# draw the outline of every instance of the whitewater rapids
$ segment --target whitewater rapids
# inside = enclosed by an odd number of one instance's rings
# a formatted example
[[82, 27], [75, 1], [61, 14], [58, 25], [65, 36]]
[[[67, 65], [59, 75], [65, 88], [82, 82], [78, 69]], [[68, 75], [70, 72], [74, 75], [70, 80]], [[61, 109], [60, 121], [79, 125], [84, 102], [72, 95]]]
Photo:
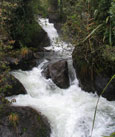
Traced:
[[[92, 93], [88, 93], [84, 91], [79, 87], [79, 83], [76, 77], [76, 75], [71, 83], [71, 86], [67, 89], [61, 89], [54, 84], [51, 79], [46, 79], [42, 76], [41, 71], [42, 73], [42, 66], [48, 61], [44, 59], [44, 60], [39, 66], [34, 68], [30, 71], [24, 71], [20, 70], [12, 72], [12, 73], [24, 86], [28, 94], [24, 95], [19, 95], [10, 97], [7, 99], [11, 100], [15, 98], [16, 100], [17, 101], [13, 103], [13, 105], [18, 106], [29, 106], [39, 111], [44, 115], [46, 116], [50, 123], [52, 132], [51, 133], [51, 137], [90, 137], [92, 125], [93, 117], [97, 100], [97, 95]], [[105, 99], [101, 97], [98, 107], [94, 129], [93, 136], [91, 137], [100, 137], [109, 135], [113, 132], [115, 132], [115, 101], [110, 102]], [[48, 19], [39, 19], [39, 23], [46, 32], [47, 32], [51, 42], [51, 46], [46, 49], [51, 49], [63, 56], [65, 56], [65, 58], [70, 57], [71, 53], [73, 49], [69, 43], [69, 45], [61, 40], [60, 39], [57, 32], [52, 23], [49, 23]], [[74, 76], [76, 74], [73, 72]]]

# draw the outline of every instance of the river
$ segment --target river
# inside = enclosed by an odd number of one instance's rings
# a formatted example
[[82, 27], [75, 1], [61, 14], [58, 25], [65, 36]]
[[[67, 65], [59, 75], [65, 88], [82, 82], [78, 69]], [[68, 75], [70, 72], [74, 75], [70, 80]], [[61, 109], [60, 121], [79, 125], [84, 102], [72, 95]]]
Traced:
[[[15, 106], [29, 106], [40, 112], [45, 116], [46, 116], [50, 123], [52, 132], [51, 133], [51, 137], [90, 137], [92, 125], [93, 117], [98, 96], [97, 95], [92, 93], [88, 93], [84, 91], [79, 87], [79, 83], [75, 75], [74, 68], [73, 70], [71, 59], [71, 55], [73, 48], [73, 46], [62, 41], [59, 36], [56, 29], [55, 29], [53, 24], [49, 23], [48, 19], [39, 19], [39, 23], [46, 32], [47, 32], [50, 39], [51, 43], [50, 47], [46, 47], [46, 49], [50, 49], [54, 53], [59, 57], [57, 58], [64, 58], [68, 59], [68, 62], [70, 71], [74, 78], [70, 79], [71, 84], [69, 88], [67, 89], [61, 89], [54, 84], [51, 79], [45, 79], [42, 75], [43, 65], [50, 60], [45, 59], [38, 65], [39, 66], [34, 68], [30, 71], [24, 71], [20, 70], [12, 72], [12, 73], [24, 86], [28, 94], [24, 95], [20, 95], [14, 96], [7, 98], [10, 100], [15, 98], [16, 100], [17, 101], [12, 104]], [[100, 100], [98, 107], [95, 124], [93, 133], [92, 137], [99, 137], [106, 136], [113, 132], [115, 132], [115, 101], [107, 101], [105, 98], [101, 97]]]

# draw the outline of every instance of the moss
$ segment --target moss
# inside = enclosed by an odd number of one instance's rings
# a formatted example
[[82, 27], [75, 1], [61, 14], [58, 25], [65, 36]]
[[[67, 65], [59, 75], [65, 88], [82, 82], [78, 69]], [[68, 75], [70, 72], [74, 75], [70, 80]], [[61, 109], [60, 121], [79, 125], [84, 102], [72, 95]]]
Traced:
[[[77, 68], [81, 70], [81, 69], [83, 70], [87, 67], [88, 70], [92, 70], [93, 68], [93, 70], [96, 74], [105, 73], [106, 75], [110, 75], [112, 76], [115, 72], [115, 47], [113, 47], [102, 45], [100, 49], [97, 50], [97, 48], [93, 49], [93, 51], [91, 51], [91, 50], [86, 47], [88, 46], [81, 45], [80, 46], [76, 46], [76, 47], [73, 53], [73, 59], [75, 68]], [[81, 71], [84, 72], [86, 71]]]
[[115, 62], [115, 47], [109, 46], [108, 45], [104, 48], [103, 53], [103, 57], [109, 61], [114, 62]]
[[[94, 92], [96, 91], [99, 96], [100, 94], [100, 93], [106, 85], [109, 80], [115, 73], [115, 62], [113, 59], [114, 53], [114, 47], [106, 47], [105, 45], [101, 46], [101, 48], [97, 50], [97, 48], [94, 49], [96, 50], [91, 51], [91, 50], [86, 47], [88, 46], [80, 45], [78, 46], [76, 46], [73, 53], [73, 64], [76, 71], [77, 76], [79, 80], [80, 85], [83, 90], [90, 92]], [[103, 96], [104, 97], [105, 97], [109, 100], [115, 100], [114, 88], [115, 86], [115, 80], [113, 80], [107, 90]], [[107, 51], [109, 53], [107, 54], [106, 54]], [[105, 54], [104, 51], [105, 51], [106, 51]], [[109, 56], [111, 57], [108, 57]]]

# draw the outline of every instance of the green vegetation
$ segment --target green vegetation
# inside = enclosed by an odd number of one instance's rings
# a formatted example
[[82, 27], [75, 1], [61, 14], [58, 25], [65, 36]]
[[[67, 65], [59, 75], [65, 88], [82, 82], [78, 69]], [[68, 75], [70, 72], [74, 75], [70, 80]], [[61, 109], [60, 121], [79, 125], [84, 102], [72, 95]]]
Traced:
[[2, 15], [3, 15], [2, 19], [3, 23], [3, 26], [7, 32], [12, 38], [14, 41], [15, 39], [15, 47], [23, 45], [28, 45], [32, 43], [32, 38], [34, 33], [39, 33], [41, 28], [38, 24], [36, 20], [35, 19], [35, 15], [37, 15], [38, 14], [39, 0], [32, 0], [28, 1], [22, 0], [19, 1], [15, 0], [16, 1], [11, 0], [10, 3], [8, 0], [4, 0], [2, 4]]
[[79, 45], [81, 43], [87, 45], [89, 45], [89, 47], [91, 50], [96, 47], [98, 46], [98, 47], [104, 44], [105, 45], [107, 45], [114, 46], [115, 36], [115, 26], [114, 22], [115, 18], [114, 10], [115, 6], [115, 1], [111, 0], [103, 0], [99, 1], [93, 0], [83, 0], [77, 1], [69, 0], [68, 2], [65, 0], [64, 4], [64, 11], [67, 18], [67, 20], [64, 26], [64, 31], [71, 36], [72, 36], [73, 42], [75, 45]]
[[[38, 23], [37, 22], [37, 16], [42, 14], [42, 15], [46, 13], [41, 5], [41, 4], [40, 0], [5, 0], [0, 2], [0, 95], [5, 92], [10, 88], [11, 88], [11, 85], [8, 84], [7, 79], [9, 76], [10, 69], [9, 64], [6, 58], [9, 57], [16, 57], [16, 55], [20, 55], [25, 56], [29, 51], [29, 47], [31, 47], [35, 48], [39, 45], [37, 45], [39, 42], [38, 38], [41, 34], [42, 30]], [[17, 62], [15, 59], [15, 64], [17, 64]], [[35, 41], [35, 38], [37, 38], [37, 41]], [[34, 44], [33, 42], [34, 40]]]
[[[77, 67], [80, 71], [79, 73], [84, 77], [90, 73], [91, 79], [93, 81], [95, 72], [98, 73], [105, 72], [111, 76], [112, 76], [115, 71], [115, 12], [115, 0], [99, 0], [101, 1], [93, 0], [35, 0], [5, 0], [0, 3], [0, 97], [5, 92], [12, 87], [7, 83], [7, 79], [9, 76], [10, 68], [8, 63], [6, 59], [8, 56], [12, 57], [16, 57], [16, 53], [23, 57], [27, 55], [30, 51], [30, 47], [35, 49], [36, 42], [33, 46], [34, 37], [38, 36], [41, 32], [41, 28], [37, 22], [37, 15], [47, 17], [49, 13], [59, 15], [61, 22], [63, 19], [63, 30], [65, 39], [67, 40], [69, 39], [75, 46], [75, 50], [73, 54], [73, 58], [77, 58], [78, 63]], [[17, 123], [18, 123], [19, 117], [16, 113], [11, 113], [8, 117], [9, 121], [16, 127]], [[100, 95], [97, 102], [95, 113], [94, 115], [93, 128], [94, 125], [98, 103], [100, 98]], [[108, 85], [113, 79], [115, 76], [115, 74], [102, 92], [101, 95], [104, 93]], [[115, 133], [114, 133], [109, 136], [114, 137]], [[0, 109], [2, 110], [3, 106], [1, 104]], [[41, 121], [40, 117], [38, 117], [38, 121]], [[15, 65], [17, 62], [15, 59]], [[26, 131], [26, 128], [23, 130]]]

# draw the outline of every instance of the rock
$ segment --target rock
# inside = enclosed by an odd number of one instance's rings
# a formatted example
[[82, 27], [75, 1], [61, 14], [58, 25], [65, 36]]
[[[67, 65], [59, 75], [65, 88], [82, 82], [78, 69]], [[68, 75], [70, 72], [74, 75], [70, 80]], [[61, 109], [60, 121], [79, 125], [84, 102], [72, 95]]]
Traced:
[[17, 64], [18, 63], [18, 59], [13, 57], [6, 57], [6, 61], [8, 62], [9, 66], [11, 66], [12, 68], [12, 66]]
[[[109, 77], [99, 74], [101, 75], [96, 75], [95, 77], [94, 86], [96, 90], [98, 95], [100, 95], [103, 90], [109, 81], [111, 77], [107, 76]], [[113, 79], [112, 82], [111, 82], [102, 96], [106, 98], [111, 101], [114, 100], [115, 100], [115, 79]]]
[[62, 60], [58, 61], [54, 63], [52, 63], [48, 65], [47, 66], [42, 73], [43, 73], [43, 74], [47, 79], [49, 78], [53, 79], [52, 80], [58, 87], [63, 88], [64, 88], [64, 89], [69, 87], [69, 82], [68, 69], [68, 65], [66, 60]]
[[6, 57], [6, 62], [7, 60], [9, 67], [10, 65], [11, 70], [21, 69], [24, 70], [30, 70], [34, 67], [37, 66], [36, 57], [35, 57], [33, 52], [30, 50], [25, 54], [26, 55], [20, 54], [16, 57], [15, 58], [13, 57]]
[[37, 31], [39, 32], [34, 32], [32, 36], [31, 41], [30, 43], [26, 43], [27, 46], [28, 44], [28, 47], [32, 47], [33, 49], [33, 47], [39, 50], [40, 52], [41, 48], [42, 50], [44, 46], [45, 47], [50, 46], [50, 40], [46, 32], [41, 28], [39, 28], [41, 29]]
[[0, 110], [0, 137], [50, 137], [50, 135], [51, 131], [50, 126], [46, 118], [39, 113], [38, 113], [34, 110], [32, 108], [26, 107], [16, 107], [6, 106], [1, 109]]
[[[111, 60], [107, 60], [109, 59], [103, 57], [101, 53], [99, 51], [92, 53], [91, 54], [88, 50], [87, 56], [88, 55], [86, 58], [85, 54], [86, 56], [86, 51], [84, 47], [85, 46], [76, 46], [76, 47], [73, 52], [73, 64], [76, 71], [77, 76], [79, 80], [80, 86], [82, 89], [88, 92], [96, 92], [99, 96], [111, 78], [115, 73], [115, 62]], [[110, 101], [115, 100], [115, 78], [109, 85], [105, 92], [101, 95]], [[102, 53], [102, 48], [101, 51]]]
[[48, 16], [50, 24], [51, 23], [56, 23], [60, 22], [60, 17], [58, 13], [54, 12], [50, 12]]
[[[36, 54], [39, 50], [39, 52], [46, 52], [46, 49], [45, 51], [44, 47], [49, 46], [50, 46], [50, 40], [47, 34], [40, 26], [39, 24], [37, 29], [36, 27], [36, 31], [32, 33], [30, 39], [28, 41], [24, 41], [27, 43], [22, 43], [27, 46], [26, 48], [24, 47], [21, 48], [19, 43], [21, 42], [17, 42], [15, 44], [16, 49], [19, 49], [20, 52], [15, 54], [14, 56], [11, 55], [11, 58], [10, 56], [5, 58], [5, 61], [7, 61], [9, 66], [10, 66], [11, 70], [21, 69], [24, 70], [31, 70], [32, 68], [37, 66], [38, 65], [37, 62], [39, 58], [40, 60], [40, 55], [38, 59], [38, 55], [36, 58]], [[14, 51], [11, 51], [15, 53], [15, 48], [14, 50], [13, 48]]]
[[[9, 96], [21, 94], [26, 94], [26, 91], [22, 84], [18, 81], [20, 80], [18, 80], [13, 76], [10, 74], [8, 75], [7, 75], [3, 84], [7, 85], [6, 86], [6, 89], [5, 87], [1, 93], [2, 93], [2, 96]], [[1, 86], [2, 88], [2, 85]]]
[[50, 3], [48, 9], [48, 17], [50, 22], [55, 22], [59, 21], [59, 17], [60, 17], [58, 10], [59, 10], [58, 1], [59, 0], [50, 0], [49, 3]]
[[[16, 36], [15, 41], [15, 46], [14, 48], [18, 49], [22, 47], [22, 45], [27, 47], [29, 48], [33, 48], [39, 51], [41, 51], [39, 50], [44, 48], [42, 47], [50, 46], [50, 40], [47, 34], [39, 24], [36, 20], [35, 22], [33, 21], [31, 25], [34, 27], [30, 28], [32, 30], [26, 31], [25, 29], [24, 33], [25, 31], [25, 35], [27, 31], [27, 35], [20, 37], [19, 35], [18, 39]], [[20, 44], [21, 43], [23, 44]]]
[[10, 102], [5, 98], [1, 96], [0, 97], [0, 109], [1, 109], [5, 106], [3, 105], [10, 104]]
[[54, 27], [55, 27], [58, 33], [58, 34], [62, 36], [64, 32], [63, 31], [61, 28], [62, 28], [63, 24], [60, 20], [60, 22], [56, 23], [58, 22], [54, 23]]
[[41, 52], [33, 52], [32, 50], [28, 49], [28, 52], [24, 55], [19, 53], [19, 55], [15, 57], [10, 57], [10, 56], [5, 58], [5, 61], [7, 61], [7, 63], [11, 70], [15, 70], [19, 69], [24, 70], [30, 70], [34, 67], [38, 66], [39, 63], [37, 62], [41, 62], [41, 61], [47, 54], [47, 57], [50, 53], [50, 51], [43, 49], [41, 49]]

